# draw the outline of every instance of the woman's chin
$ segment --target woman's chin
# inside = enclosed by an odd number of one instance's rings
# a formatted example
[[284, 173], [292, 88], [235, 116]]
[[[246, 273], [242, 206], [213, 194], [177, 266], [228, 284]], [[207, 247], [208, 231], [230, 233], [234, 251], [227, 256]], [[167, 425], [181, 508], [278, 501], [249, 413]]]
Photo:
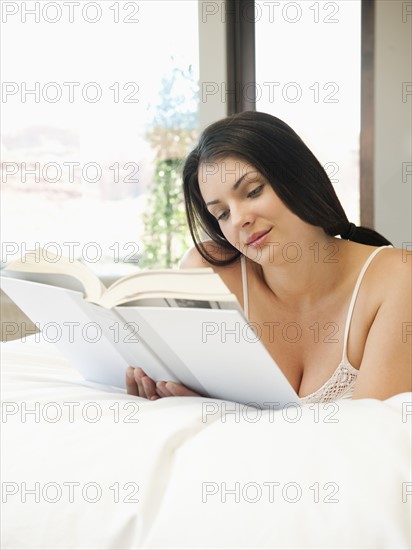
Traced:
[[242, 253], [250, 260], [262, 266], [268, 266], [278, 265], [283, 263], [281, 246], [280, 248], [279, 243], [272, 243], [268, 242], [261, 246], [256, 247], [249, 245]]

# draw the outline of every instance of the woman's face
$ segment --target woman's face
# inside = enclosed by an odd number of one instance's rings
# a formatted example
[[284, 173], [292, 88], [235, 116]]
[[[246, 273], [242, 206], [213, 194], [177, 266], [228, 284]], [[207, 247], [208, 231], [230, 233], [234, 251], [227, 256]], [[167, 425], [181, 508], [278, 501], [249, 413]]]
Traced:
[[242, 160], [232, 157], [228, 157], [222, 160], [201, 164], [198, 175], [200, 190], [203, 198], [211, 215], [217, 219], [223, 234], [229, 243], [250, 259], [262, 265], [282, 262], [282, 251], [288, 243], [298, 243], [307, 237], [308, 225], [288, 209], [276, 194], [267, 180], [251, 165]]

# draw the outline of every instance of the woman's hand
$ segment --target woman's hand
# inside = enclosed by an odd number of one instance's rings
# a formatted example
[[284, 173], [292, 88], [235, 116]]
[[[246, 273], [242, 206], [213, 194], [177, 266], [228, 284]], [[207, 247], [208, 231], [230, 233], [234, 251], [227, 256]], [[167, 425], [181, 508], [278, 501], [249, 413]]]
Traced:
[[182, 396], [199, 396], [201, 395], [190, 390], [181, 384], [173, 382], [168, 382], [160, 381], [156, 383], [140, 368], [129, 367], [126, 372], [126, 385], [127, 393], [133, 395], [148, 398], [146, 399], [155, 400], [161, 397]]
[[160, 398], [156, 391], [156, 385], [153, 380], [146, 375], [144, 371], [140, 368], [127, 367], [129, 368], [126, 371], [126, 385], [127, 393], [133, 395], [142, 397], [153, 400]]

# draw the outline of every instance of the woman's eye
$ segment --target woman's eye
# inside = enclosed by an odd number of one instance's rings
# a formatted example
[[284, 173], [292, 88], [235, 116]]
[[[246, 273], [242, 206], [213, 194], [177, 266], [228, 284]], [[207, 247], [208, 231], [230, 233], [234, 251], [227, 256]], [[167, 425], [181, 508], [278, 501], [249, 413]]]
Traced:
[[226, 219], [228, 215], [228, 211], [225, 211], [223, 212], [216, 217], [217, 221], [222, 221]]
[[254, 197], [259, 195], [262, 190], [264, 186], [263, 183], [256, 188], [252, 190], [252, 191], [248, 193], [247, 197]]

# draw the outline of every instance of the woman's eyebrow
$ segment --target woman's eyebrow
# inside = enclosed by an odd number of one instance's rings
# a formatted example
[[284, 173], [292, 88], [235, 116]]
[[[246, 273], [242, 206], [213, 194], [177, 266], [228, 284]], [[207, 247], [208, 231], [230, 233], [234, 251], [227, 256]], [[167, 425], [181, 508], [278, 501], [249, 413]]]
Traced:
[[[255, 172], [250, 171], [248, 172], [247, 172], [238, 179], [232, 187], [231, 191], [236, 191], [236, 190], [245, 178], [250, 174]], [[221, 202], [219, 199], [215, 199], [217, 200], [210, 201], [206, 203], [206, 207], [207, 206], [220, 203]]]

